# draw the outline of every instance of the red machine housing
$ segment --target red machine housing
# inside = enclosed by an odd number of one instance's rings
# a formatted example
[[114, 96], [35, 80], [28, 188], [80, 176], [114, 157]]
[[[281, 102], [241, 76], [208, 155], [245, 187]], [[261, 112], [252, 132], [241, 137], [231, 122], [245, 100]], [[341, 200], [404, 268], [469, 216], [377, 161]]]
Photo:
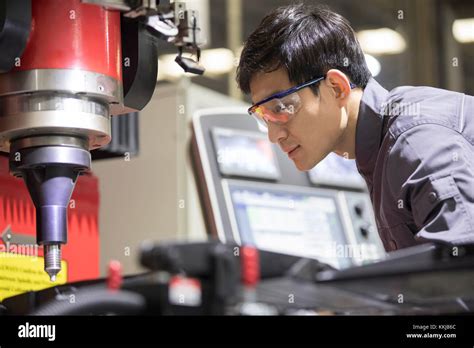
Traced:
[[79, 69], [103, 74], [121, 81], [122, 77], [120, 20], [120, 12], [107, 10], [97, 5], [85, 4], [78, 0], [33, 0], [32, 5], [32, 26], [27, 45], [19, 63], [14, 71], [37, 69]]
[[[62, 97], [66, 106], [72, 98], [81, 108], [86, 103], [100, 102], [106, 109], [111, 102], [110, 95], [114, 93], [116, 105], [122, 102], [122, 60], [120, 12], [108, 10], [101, 6], [83, 3], [79, 0], [32, 0], [31, 29], [25, 49], [12, 70], [4, 78], [10, 78], [13, 83], [5, 83], [5, 98], [22, 98], [16, 103], [22, 103], [30, 97], [43, 96], [45, 105]], [[69, 206], [67, 221], [67, 244], [62, 244], [62, 259], [67, 262], [67, 282], [95, 278], [99, 276], [98, 193], [98, 179], [90, 173], [79, 177], [71, 197], [73, 204]], [[0, 233], [9, 225], [14, 234], [31, 235], [34, 241], [36, 234], [36, 219], [35, 208], [23, 180], [13, 177], [9, 172], [8, 158], [0, 156]], [[86, 114], [88, 121], [80, 124], [81, 117], [77, 117], [78, 123], [71, 125], [64, 123], [53, 124], [48, 122], [49, 113], [56, 110], [47, 109], [43, 116], [16, 127], [25, 132], [12, 135], [10, 141], [27, 137], [43, 136], [52, 142], [40, 145], [47, 146], [56, 144], [55, 136], [70, 136], [89, 139], [81, 150], [90, 150], [91, 144], [105, 145], [110, 128], [103, 125], [109, 122], [107, 116]], [[19, 85], [14, 73], [20, 72], [30, 80], [35, 80], [36, 70], [44, 74], [51, 74], [46, 82], [42, 80], [36, 84], [28, 85]], [[45, 110], [39, 107], [21, 114], [6, 115], [15, 120], [27, 118], [30, 113], [37, 113]], [[104, 77], [113, 79], [114, 83], [110, 85], [104, 84]], [[59, 111], [63, 110], [61, 99], [57, 103]], [[64, 110], [65, 117], [76, 110]], [[70, 75], [70, 71], [79, 71], [85, 73]], [[44, 251], [40, 248], [40, 257]], [[95, 142], [100, 138], [102, 142]], [[81, 112], [86, 109], [77, 109]]]

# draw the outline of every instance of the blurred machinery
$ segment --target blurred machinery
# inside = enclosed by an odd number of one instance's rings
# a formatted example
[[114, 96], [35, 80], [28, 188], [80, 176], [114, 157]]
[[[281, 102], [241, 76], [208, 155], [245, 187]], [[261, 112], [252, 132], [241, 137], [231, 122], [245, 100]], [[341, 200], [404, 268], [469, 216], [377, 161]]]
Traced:
[[[199, 65], [199, 30], [196, 13], [186, 9], [185, 4], [180, 2], [161, 4], [156, 1], [125, 0], [120, 1], [40, 0], [8, 0], [0, 3], [0, 48], [2, 52], [0, 63], [0, 150], [10, 153], [10, 170], [13, 175], [23, 178], [36, 208], [37, 243], [44, 246], [45, 270], [53, 281], [61, 268], [61, 246], [67, 242], [67, 207], [78, 176], [91, 168], [90, 151], [104, 146], [111, 141], [111, 116], [138, 111], [146, 105], [154, 91], [158, 67], [157, 46], [158, 38], [176, 44], [179, 51], [176, 61], [187, 72], [202, 74], [204, 69]], [[183, 52], [191, 52], [197, 56], [197, 61], [183, 56]]]
[[[114, 272], [110, 272], [108, 278], [67, 284], [39, 291], [32, 291], [5, 299], [0, 305], [0, 315], [250, 315], [419, 315], [466, 314], [474, 312], [474, 298], [472, 290], [474, 286], [474, 245], [458, 246], [459, 256], [452, 255], [452, 246], [427, 244], [395, 252], [384, 259], [367, 265], [356, 266], [343, 270], [337, 270], [314, 259], [238, 246], [231, 243], [223, 244], [215, 241], [196, 243], [143, 243], [139, 262], [150, 271], [121, 279]], [[70, 301], [72, 295], [75, 299], [74, 303]]]

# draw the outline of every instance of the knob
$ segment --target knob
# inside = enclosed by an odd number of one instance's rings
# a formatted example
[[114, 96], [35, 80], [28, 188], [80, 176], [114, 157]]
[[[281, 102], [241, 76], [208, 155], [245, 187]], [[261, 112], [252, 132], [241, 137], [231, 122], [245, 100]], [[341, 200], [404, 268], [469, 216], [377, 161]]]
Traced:
[[363, 203], [358, 203], [354, 205], [354, 210], [357, 216], [362, 217], [363, 217], [364, 210], [364, 206]]

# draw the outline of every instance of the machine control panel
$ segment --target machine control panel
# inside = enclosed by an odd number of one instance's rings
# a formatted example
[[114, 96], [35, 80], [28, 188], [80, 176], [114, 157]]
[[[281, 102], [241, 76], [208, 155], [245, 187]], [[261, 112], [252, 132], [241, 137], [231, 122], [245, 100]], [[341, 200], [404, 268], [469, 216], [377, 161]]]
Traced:
[[355, 162], [332, 153], [308, 172], [299, 171], [291, 160], [276, 145], [269, 142], [268, 135], [259, 129], [257, 123], [242, 110], [209, 109], [198, 111], [193, 117], [193, 159], [198, 172], [199, 188], [209, 231], [222, 241], [244, 245], [253, 245], [260, 249], [297, 256], [315, 258], [336, 268], [341, 269], [374, 261], [386, 254], [378, 235], [371, 205], [365, 182], [357, 170]]

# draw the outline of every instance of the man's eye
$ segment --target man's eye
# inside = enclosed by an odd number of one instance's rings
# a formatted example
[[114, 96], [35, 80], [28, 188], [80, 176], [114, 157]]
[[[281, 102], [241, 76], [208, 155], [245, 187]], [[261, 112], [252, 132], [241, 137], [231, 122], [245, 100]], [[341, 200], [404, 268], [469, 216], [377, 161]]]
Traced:
[[284, 105], [279, 104], [281, 105], [276, 105], [274, 108], [274, 112], [277, 113], [282, 113], [280, 112], [285, 111], [285, 109]]
[[290, 114], [293, 114], [295, 109], [294, 105], [290, 103], [284, 105], [284, 110]]

